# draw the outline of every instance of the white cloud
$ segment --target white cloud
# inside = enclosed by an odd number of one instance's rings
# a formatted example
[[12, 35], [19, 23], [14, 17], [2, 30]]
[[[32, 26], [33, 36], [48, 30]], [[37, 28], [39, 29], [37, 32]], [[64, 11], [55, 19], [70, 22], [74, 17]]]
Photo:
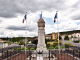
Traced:
[[[26, 22], [25, 20], [24, 25], [22, 22], [24, 15], [26, 11], [28, 12], [27, 15], [27, 36], [36, 36], [38, 35], [38, 31], [37, 22], [39, 19], [39, 15], [41, 12], [42, 11], [43, 11], [42, 14], [43, 17], [48, 18], [52, 18], [53, 20], [54, 23], [54, 17], [57, 10], [58, 12], [58, 18], [60, 31], [64, 31], [80, 29], [79, 26], [80, 26], [79, 22], [80, 24], [80, 16], [79, 18], [80, 14], [80, 1], [78, 0], [72, 1], [74, 0], [66, 0], [68, 1], [62, 0], [43, 0], [45, 1], [41, 0], [27, 0], [29, 1], [23, 0], [25, 1], [20, 0], [14, 1], [12, 2], [14, 3], [10, 3], [13, 1], [7, 0], [5, 4], [4, 1], [5, 0], [1, 1], [0, 0], [1, 5], [0, 10], [0, 37], [5, 37], [9, 36], [10, 33], [12, 37], [15, 36], [13, 37], [21, 36], [25, 36]], [[53, 24], [47, 24], [48, 21], [44, 19], [46, 22], [45, 32], [46, 34], [48, 33], [57, 32], [57, 23]]]

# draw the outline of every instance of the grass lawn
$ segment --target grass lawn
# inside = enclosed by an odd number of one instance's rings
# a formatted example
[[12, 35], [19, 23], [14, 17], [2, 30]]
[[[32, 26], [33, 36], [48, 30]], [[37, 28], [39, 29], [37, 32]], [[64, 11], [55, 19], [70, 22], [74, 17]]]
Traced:
[[72, 40], [68, 40], [72, 42], [74, 41]]

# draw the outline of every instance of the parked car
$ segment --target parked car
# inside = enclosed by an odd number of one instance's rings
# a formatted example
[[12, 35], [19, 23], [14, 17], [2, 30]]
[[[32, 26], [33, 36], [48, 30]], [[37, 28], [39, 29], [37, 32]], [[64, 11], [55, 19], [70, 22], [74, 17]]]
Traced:
[[35, 44], [27, 44], [26, 47], [37, 47], [37, 45]]
[[78, 39], [74, 39], [74, 43], [79, 43], [79, 40]]

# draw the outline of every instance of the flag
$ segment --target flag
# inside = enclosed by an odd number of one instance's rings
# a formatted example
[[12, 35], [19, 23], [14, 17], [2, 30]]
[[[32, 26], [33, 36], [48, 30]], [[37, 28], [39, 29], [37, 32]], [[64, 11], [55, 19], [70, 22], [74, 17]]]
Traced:
[[40, 15], [40, 18], [42, 18], [42, 12]]
[[25, 15], [22, 22], [23, 22], [23, 24], [26, 19], [26, 15]]
[[54, 19], [54, 24], [56, 22], [57, 14], [56, 12]]

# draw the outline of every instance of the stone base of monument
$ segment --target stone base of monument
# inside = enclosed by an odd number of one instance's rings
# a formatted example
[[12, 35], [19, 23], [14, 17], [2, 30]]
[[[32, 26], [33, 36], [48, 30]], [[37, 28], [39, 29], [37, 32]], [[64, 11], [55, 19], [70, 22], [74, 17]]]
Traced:
[[[31, 60], [49, 60], [49, 53], [47, 52], [39, 52], [41, 51], [38, 52], [34, 51], [31, 56]], [[54, 55], [50, 54], [50, 59], [52, 60], [56, 60], [57, 59]], [[29, 57], [25, 60], [29, 60], [30, 57]], [[47, 49], [47, 51], [48, 51], [48, 50]]]
[[46, 53], [44, 52], [48, 53], [49, 52], [46, 47], [46, 46], [45, 42], [43, 45], [43, 43], [39, 43], [38, 45], [37, 43], [37, 49], [36, 50], [37, 52], [41, 52]]

